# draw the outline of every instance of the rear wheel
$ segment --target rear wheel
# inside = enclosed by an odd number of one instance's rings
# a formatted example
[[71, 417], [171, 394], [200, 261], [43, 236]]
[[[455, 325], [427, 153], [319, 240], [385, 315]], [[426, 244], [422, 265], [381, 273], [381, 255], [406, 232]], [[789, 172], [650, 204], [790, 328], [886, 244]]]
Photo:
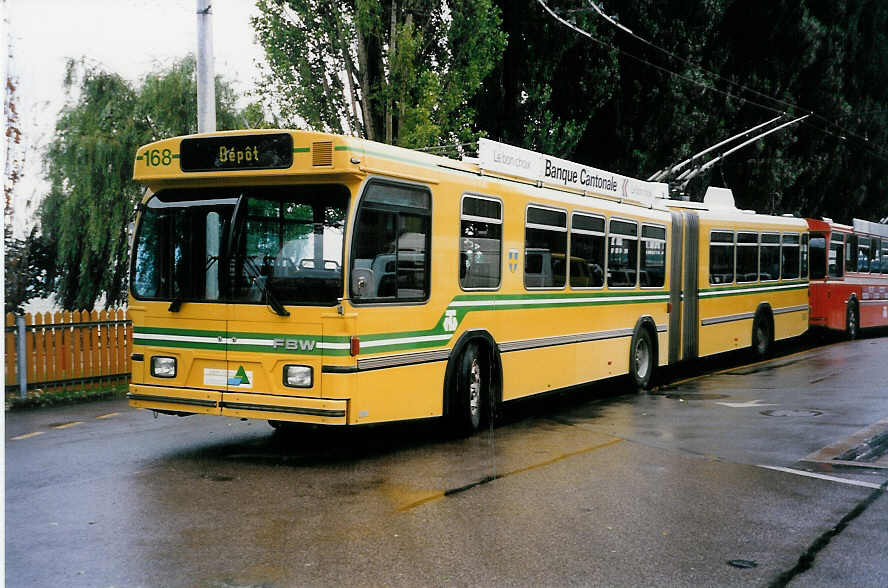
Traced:
[[859, 318], [859, 312], [856, 301], [849, 301], [846, 313], [846, 337], [849, 341], [858, 338], [860, 325]]
[[757, 313], [754, 320], [752, 338], [752, 346], [753, 352], [758, 359], [762, 359], [766, 358], [770, 355], [774, 337], [773, 328], [770, 318], [766, 313]]
[[475, 343], [471, 343], [465, 349], [458, 360], [457, 371], [453, 388], [450, 392], [452, 401], [451, 426], [455, 434], [463, 436], [470, 435], [477, 432], [487, 417], [487, 408], [489, 401], [489, 372], [482, 349]]
[[639, 390], [645, 390], [650, 389], [657, 360], [655, 351], [651, 337], [647, 329], [641, 328], [632, 339], [629, 362], [630, 373], [636, 386]]

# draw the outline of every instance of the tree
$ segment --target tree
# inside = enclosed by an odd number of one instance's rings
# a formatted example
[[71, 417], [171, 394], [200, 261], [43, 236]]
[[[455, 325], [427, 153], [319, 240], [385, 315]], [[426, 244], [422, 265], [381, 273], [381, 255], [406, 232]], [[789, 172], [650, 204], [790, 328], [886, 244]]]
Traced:
[[252, 20], [259, 41], [264, 48], [270, 72], [260, 85], [263, 96], [278, 108], [285, 124], [359, 136], [411, 148], [472, 140], [478, 135], [473, 132], [474, 112], [469, 102], [498, 60], [506, 39], [500, 29], [499, 11], [490, 0], [386, 0], [347, 0], [331, 8], [331, 3], [318, 0], [258, 0], [259, 15]]
[[[34, 230], [24, 239], [16, 237], [14, 227], [15, 208], [14, 199], [15, 187], [21, 178], [24, 165], [24, 155], [21, 146], [22, 133], [19, 124], [19, 116], [17, 110], [17, 79], [9, 68], [5, 81], [4, 107], [6, 144], [5, 157], [4, 214], [5, 218], [3, 239], [4, 245], [5, 276], [4, 285], [4, 302], [5, 312], [23, 312], [23, 306], [30, 299], [44, 294], [43, 287], [47, 273], [45, 247]], [[11, 41], [8, 55], [11, 63], [14, 55]]]
[[[194, 57], [187, 57], [166, 70], [148, 75], [139, 87], [135, 87], [118, 75], [80, 62], [69, 61], [64, 85], [71, 96], [56, 125], [56, 132], [43, 161], [51, 190], [41, 205], [40, 222], [42, 237], [57, 260], [58, 277], [54, 289], [61, 304], [68, 309], [91, 309], [103, 293], [109, 306], [126, 301], [128, 256], [127, 228], [142, 192], [140, 186], [132, 180], [133, 158], [138, 146], [161, 138], [195, 133], [197, 129], [195, 62]], [[217, 125], [220, 130], [247, 126], [235, 106], [235, 93], [227, 84], [216, 79]]]
[[508, 41], [502, 64], [485, 81], [476, 101], [478, 131], [502, 140], [640, 178], [783, 112], [795, 117], [813, 110], [819, 115], [741, 150], [690, 183], [689, 193], [699, 199], [709, 183], [732, 187], [741, 206], [767, 212], [801, 212], [850, 221], [849, 203], [853, 203], [855, 217], [880, 218], [888, 213], [885, 197], [888, 182], [888, 4], [874, 0], [826, 3], [782, 0], [726, 0], [608, 3], [607, 11], [636, 34], [679, 57], [670, 56], [607, 23], [583, 0], [546, 0], [546, 5], [599, 40], [593, 41], [556, 22], [533, 0], [498, 0]]
[[[473, 103], [478, 113], [476, 120], [478, 130], [496, 140], [561, 157], [573, 155], [588, 126], [588, 118], [611, 100], [618, 85], [618, 71], [615, 51], [605, 49], [571, 32], [544, 12], [535, 0], [497, 0], [507, 41], [502, 60], [485, 80]], [[572, 12], [571, 16], [579, 27], [590, 31], [610, 43], [613, 37], [613, 31], [599, 25], [595, 17], [586, 12]], [[555, 0], [546, 3], [557, 11], [575, 8], [576, 2]]]

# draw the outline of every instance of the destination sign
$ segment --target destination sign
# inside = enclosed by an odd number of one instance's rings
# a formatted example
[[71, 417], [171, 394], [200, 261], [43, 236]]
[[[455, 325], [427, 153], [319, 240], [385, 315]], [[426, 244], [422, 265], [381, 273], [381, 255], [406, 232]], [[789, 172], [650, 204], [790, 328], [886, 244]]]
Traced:
[[585, 192], [636, 200], [649, 201], [656, 197], [668, 198], [667, 185], [639, 180], [513, 146], [481, 138], [479, 142], [479, 154], [480, 166], [484, 169], [521, 177], [551, 185], [559, 185], [581, 190]]
[[271, 169], [288, 169], [293, 163], [293, 150], [292, 135], [284, 133], [268, 134], [190, 138], [183, 139], [180, 148], [180, 165], [183, 172]]

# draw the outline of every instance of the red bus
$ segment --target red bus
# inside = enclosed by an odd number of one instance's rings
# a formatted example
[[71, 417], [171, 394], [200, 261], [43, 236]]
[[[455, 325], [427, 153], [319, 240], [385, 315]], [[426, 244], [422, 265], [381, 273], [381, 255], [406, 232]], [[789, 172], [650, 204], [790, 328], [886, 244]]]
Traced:
[[810, 325], [844, 332], [848, 339], [856, 338], [861, 328], [888, 326], [888, 225], [857, 219], [849, 226], [824, 218], [823, 220], [807, 219], [810, 233], [810, 260], [811, 264], [809, 289], [810, 305]]

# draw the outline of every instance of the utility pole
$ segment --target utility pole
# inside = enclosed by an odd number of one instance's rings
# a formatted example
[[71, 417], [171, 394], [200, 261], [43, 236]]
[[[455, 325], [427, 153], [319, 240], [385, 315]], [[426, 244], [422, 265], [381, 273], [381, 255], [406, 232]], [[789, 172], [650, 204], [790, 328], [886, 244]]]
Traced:
[[214, 55], [213, 48], [212, 21], [212, 0], [196, 0], [197, 8], [197, 91], [198, 113], [198, 133], [216, 132]]

